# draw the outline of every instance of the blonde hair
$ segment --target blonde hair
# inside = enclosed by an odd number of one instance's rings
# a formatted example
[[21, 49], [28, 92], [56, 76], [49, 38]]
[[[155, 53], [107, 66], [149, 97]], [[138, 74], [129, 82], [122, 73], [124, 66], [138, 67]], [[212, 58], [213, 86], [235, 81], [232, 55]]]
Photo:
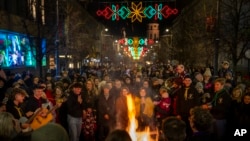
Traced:
[[11, 138], [12, 134], [15, 130], [14, 128], [15, 124], [14, 118], [13, 115], [7, 112], [1, 112], [0, 115], [0, 137], [7, 138]]
[[212, 74], [210, 68], [206, 68], [205, 72], [204, 72], [203, 76], [210, 76], [211, 78]]
[[[238, 103], [241, 102], [242, 96], [243, 96], [243, 92], [241, 87], [238, 86], [236, 87], [232, 90], [232, 96], [231, 94], [232, 100], [236, 100]], [[239, 97], [235, 97], [234, 95], [238, 90], [240, 93]]]

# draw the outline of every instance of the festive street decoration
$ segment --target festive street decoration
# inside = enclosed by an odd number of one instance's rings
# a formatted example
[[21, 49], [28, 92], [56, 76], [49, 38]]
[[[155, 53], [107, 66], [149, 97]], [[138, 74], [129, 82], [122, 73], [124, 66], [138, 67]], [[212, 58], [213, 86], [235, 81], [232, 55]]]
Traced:
[[102, 16], [106, 18], [107, 19], [112, 19], [113, 21], [121, 19], [126, 20], [124, 19], [130, 18], [131, 20], [131, 22], [133, 22], [137, 21], [142, 22], [143, 18], [147, 18], [150, 19], [154, 18], [156, 20], [162, 20], [163, 18], [167, 18], [171, 16], [171, 15], [175, 15], [178, 13], [178, 9], [174, 8], [170, 8], [168, 5], [158, 4], [153, 5], [155, 6], [150, 5], [145, 7], [143, 7], [142, 2], [140, 2], [137, 4], [133, 2], [131, 2], [131, 7], [121, 6], [121, 7], [118, 5], [113, 5], [105, 7], [103, 10], [97, 10], [96, 14], [99, 16]]
[[119, 45], [123, 46], [123, 50], [126, 55], [133, 58], [134, 60], [138, 60], [142, 58], [147, 53], [148, 49], [147, 45], [148, 46], [154, 44], [154, 40], [145, 38], [134, 37], [132, 38], [125, 38], [121, 39], [118, 41]]

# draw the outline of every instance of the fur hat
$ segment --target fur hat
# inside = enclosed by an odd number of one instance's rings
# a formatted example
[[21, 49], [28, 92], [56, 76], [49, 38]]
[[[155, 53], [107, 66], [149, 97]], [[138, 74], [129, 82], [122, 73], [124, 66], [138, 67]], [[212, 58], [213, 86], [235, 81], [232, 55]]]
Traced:
[[196, 89], [200, 89], [199, 88], [203, 89], [203, 84], [201, 82], [197, 82], [195, 86]]
[[212, 75], [210, 69], [211, 68], [206, 68], [206, 69], [203, 75], [206, 76], [210, 76], [211, 78]]
[[228, 64], [226, 65], [229, 65], [229, 62], [227, 61], [223, 61], [222, 64], [224, 65]]

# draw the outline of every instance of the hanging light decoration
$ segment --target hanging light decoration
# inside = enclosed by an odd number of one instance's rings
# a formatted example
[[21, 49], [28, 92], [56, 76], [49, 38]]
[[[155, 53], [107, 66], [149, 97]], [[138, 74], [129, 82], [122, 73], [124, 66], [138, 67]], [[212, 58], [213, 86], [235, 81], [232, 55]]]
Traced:
[[134, 37], [132, 38], [125, 38], [118, 40], [119, 45], [124, 46], [123, 50], [125, 55], [126, 55], [133, 58], [134, 60], [138, 60], [142, 58], [146, 53], [148, 51], [148, 47], [146, 46], [151, 45], [155, 43], [154, 40], [145, 38]]
[[137, 5], [135, 2], [131, 2], [131, 7], [121, 6], [112, 4], [111, 6], [107, 6], [103, 9], [101, 10], [97, 10], [96, 13], [98, 16], [102, 16], [109, 20], [110, 19], [114, 20], [113, 21], [117, 20], [117, 22], [120, 18], [124, 20], [128, 18], [132, 20], [130, 21], [133, 22], [137, 21], [142, 22], [143, 18], [147, 18], [150, 19], [154, 18], [156, 20], [162, 20], [163, 18], [167, 18], [171, 16], [171, 15], [175, 15], [178, 13], [178, 9], [169, 7], [168, 5], [159, 4], [155, 4], [154, 6], [151, 5], [143, 7], [143, 3], [141, 2], [140, 1]]

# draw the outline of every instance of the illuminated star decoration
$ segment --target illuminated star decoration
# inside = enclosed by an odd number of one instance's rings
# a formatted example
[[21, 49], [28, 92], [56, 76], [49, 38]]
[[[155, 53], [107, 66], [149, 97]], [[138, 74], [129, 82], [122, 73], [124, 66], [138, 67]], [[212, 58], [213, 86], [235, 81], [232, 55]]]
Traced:
[[130, 18], [131, 18], [131, 22], [135, 22], [133, 21], [138, 20], [140, 22], [142, 22], [142, 18], [145, 18], [146, 17], [143, 12], [145, 8], [142, 7], [142, 2], [138, 2], [140, 3], [137, 5], [133, 2], [132, 3], [131, 10], [131, 14], [127, 17]]
[[171, 16], [172, 15], [176, 15], [178, 12], [179, 11], [175, 8], [171, 9], [168, 5], [156, 4], [153, 6], [150, 5], [145, 7], [142, 6], [142, 2], [139, 2], [137, 5], [133, 2], [131, 2], [131, 7], [121, 6], [117, 5], [107, 6], [102, 10], [97, 10], [96, 14], [99, 16], [102, 16], [106, 18], [107, 19], [112, 19], [113, 21], [121, 19], [126, 20], [124, 19], [131, 18], [131, 22], [133, 22], [137, 21], [142, 22], [142, 19], [145, 18], [151, 19], [153, 18], [156, 20], [162, 20], [163, 18], [167, 18]]

